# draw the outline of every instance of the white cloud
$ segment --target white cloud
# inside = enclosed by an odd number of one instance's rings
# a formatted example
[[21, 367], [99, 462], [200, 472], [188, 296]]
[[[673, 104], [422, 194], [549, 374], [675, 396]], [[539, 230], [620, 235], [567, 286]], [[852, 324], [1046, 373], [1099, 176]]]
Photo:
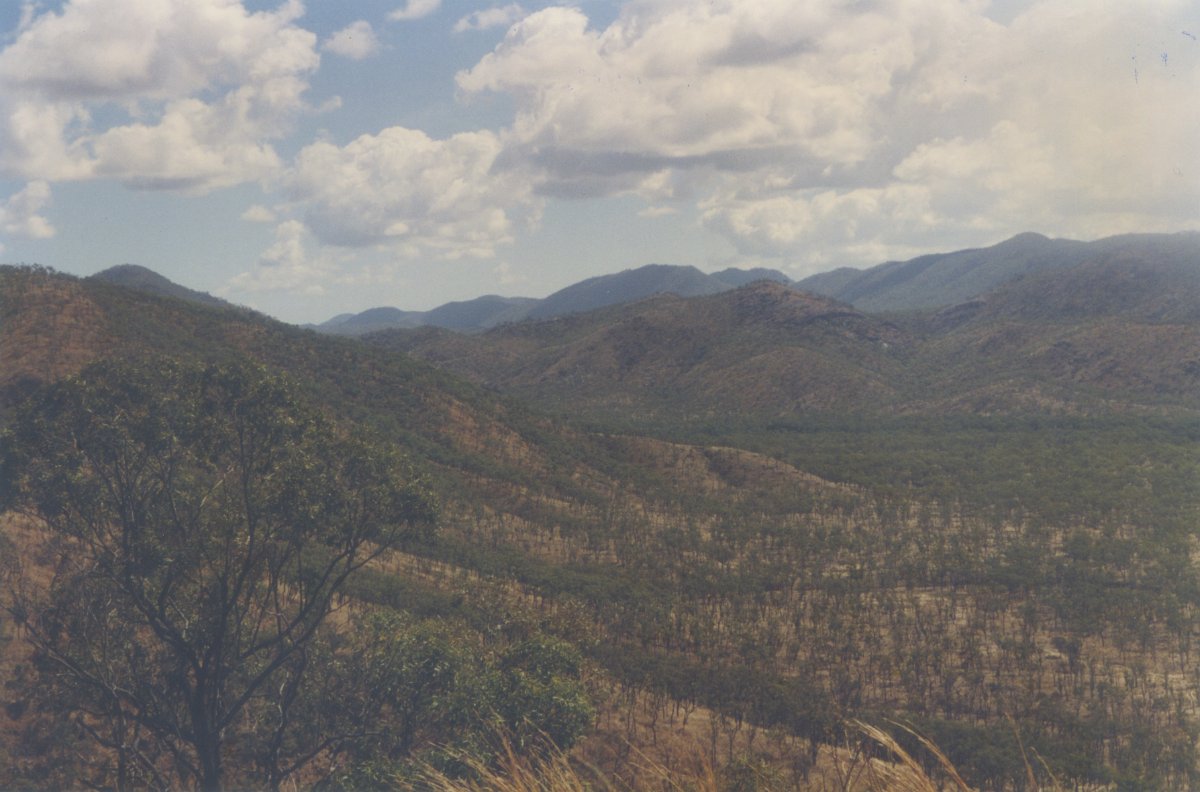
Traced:
[[508, 27], [525, 17], [527, 13], [523, 7], [516, 3], [512, 3], [501, 7], [494, 7], [476, 11], [458, 20], [453, 29], [456, 33], [485, 30], [500, 27]]
[[530, 280], [527, 276], [516, 271], [510, 263], [506, 261], [501, 261], [492, 268], [492, 277], [502, 286], [508, 289], [528, 284]]
[[677, 208], [669, 206], [649, 206], [639, 212], [639, 216], [651, 218], [675, 215], [680, 211]]
[[328, 283], [333, 279], [335, 269], [328, 257], [310, 252], [308, 242], [308, 233], [303, 223], [296, 220], [289, 220], [277, 225], [274, 243], [264, 251], [256, 268], [233, 276], [221, 290], [222, 295], [286, 292], [305, 294], [312, 296], [324, 294]]
[[271, 223], [276, 221], [276, 213], [269, 208], [259, 204], [254, 204], [245, 210], [241, 215], [241, 219], [248, 222], [263, 223]]
[[407, 0], [406, 4], [404, 7], [391, 12], [388, 16], [388, 19], [402, 21], [412, 20], [425, 17], [437, 11], [441, 4], [441, 0]]
[[315, 36], [292, 23], [304, 12], [300, 0], [289, 0], [273, 11], [250, 13], [236, 0], [71, 0], [58, 12], [46, 12], [31, 18], [12, 44], [0, 52], [0, 172], [13, 177], [61, 180], [112, 177], [133, 186], [201, 191], [264, 177], [280, 166], [269, 141], [285, 134], [296, 114], [306, 109], [302, 96], [318, 63]]
[[0, 231], [6, 234], [36, 239], [44, 239], [53, 237], [56, 231], [49, 221], [39, 213], [51, 203], [51, 187], [44, 181], [34, 181], [9, 198], [0, 208]]
[[253, 133], [254, 121], [247, 118], [247, 97], [235, 91], [220, 102], [207, 104], [197, 99], [185, 99], [168, 104], [155, 123], [117, 126], [89, 139], [90, 147], [94, 155], [93, 172], [94, 176], [114, 178], [134, 187], [150, 189], [172, 189], [201, 192], [268, 177], [279, 169], [280, 162], [273, 148]]
[[82, 179], [90, 176], [93, 166], [91, 157], [80, 137], [80, 132], [90, 119], [82, 105], [71, 103], [57, 103], [25, 98], [0, 92], [0, 174], [15, 179], [44, 179], [54, 181]]
[[490, 54], [456, 78], [464, 95], [499, 92], [513, 97], [517, 114], [505, 137], [510, 157], [540, 170], [539, 191], [557, 196], [640, 195], [657, 211], [686, 201], [699, 206], [704, 224], [723, 233], [743, 251], [799, 264], [874, 263], [880, 254], [951, 244], [987, 242], [1027, 228], [1078, 236], [1196, 226], [1200, 192], [1200, 46], [1178, 32], [1188, 28], [1186, 2], [1162, 0], [1127, 6], [1072, 0], [1041, 0], [1004, 26], [988, 18], [986, 3], [939, 0], [800, 4], [790, 0], [630, 0], [607, 28], [592, 28], [580, 9], [549, 8], [522, 19]]
[[373, 29], [367, 21], [359, 20], [332, 35], [323, 43], [322, 49], [353, 60], [363, 60], [372, 56], [378, 52], [380, 43]]
[[[532, 15], [513, 28], [498, 49], [457, 79], [466, 92], [506, 91], [520, 100], [516, 131], [523, 141], [541, 148], [594, 152], [624, 151], [685, 166], [698, 157], [712, 161], [775, 153], [785, 147], [792, 156], [841, 165], [858, 163], [870, 153], [877, 140], [873, 106], [893, 91], [893, 78], [912, 68], [921, 53], [913, 30], [898, 29], [883, 15], [839, 10], [831, 4], [800, 5], [788, 0], [763, 0], [751, 3], [728, 0], [713, 3], [649, 2], [628, 4], [617, 21], [604, 31], [591, 30], [581, 10], [554, 7]], [[953, 28], [953, 18], [963, 19], [959, 3], [942, 3], [949, 18], [937, 26]]]
[[346, 247], [387, 246], [405, 255], [432, 255], [445, 258], [491, 255], [497, 245], [512, 242], [516, 220], [535, 221], [540, 204], [532, 195], [530, 180], [525, 174], [505, 168], [498, 160], [503, 148], [500, 139], [491, 132], [463, 133], [440, 141], [419, 131], [394, 126], [375, 135], [364, 135], [342, 148], [327, 142], [314, 143], [301, 151], [286, 181], [292, 197], [306, 205], [305, 222], [322, 243]]
[[289, 220], [279, 225], [276, 230], [276, 242], [263, 253], [260, 263], [265, 266], [272, 268], [294, 269], [303, 265], [306, 259], [304, 247], [305, 230], [302, 223], [294, 220]]

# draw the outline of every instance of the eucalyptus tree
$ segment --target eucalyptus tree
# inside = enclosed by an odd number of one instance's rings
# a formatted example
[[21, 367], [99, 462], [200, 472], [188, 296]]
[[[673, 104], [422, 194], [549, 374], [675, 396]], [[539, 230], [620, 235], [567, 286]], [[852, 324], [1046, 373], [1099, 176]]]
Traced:
[[89, 782], [107, 786], [217, 789], [232, 784], [275, 787], [336, 741], [336, 735], [310, 733], [294, 718], [319, 637], [348, 578], [378, 555], [432, 530], [434, 507], [420, 480], [397, 454], [348, 431], [301, 402], [286, 381], [248, 363], [188, 364], [160, 360], [137, 363], [102, 363], [39, 392], [16, 411], [0, 443], [0, 506], [29, 515], [44, 538], [31, 563], [10, 576], [10, 611], [33, 646], [43, 705], [71, 718], [102, 759]]

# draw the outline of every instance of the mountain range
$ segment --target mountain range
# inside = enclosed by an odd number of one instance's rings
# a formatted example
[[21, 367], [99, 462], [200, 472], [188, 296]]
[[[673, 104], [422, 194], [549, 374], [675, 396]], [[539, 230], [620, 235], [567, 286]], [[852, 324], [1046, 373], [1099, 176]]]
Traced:
[[[696, 298], [664, 294], [588, 312], [512, 324], [469, 336], [433, 329], [383, 331], [366, 337], [367, 342], [415, 355], [455, 373], [549, 409], [589, 414], [694, 417], [736, 414], [780, 417], [815, 411], [906, 414], [951, 412], [1008, 413], [1037, 410], [1068, 412], [1200, 406], [1200, 235], [1122, 237], [1096, 244], [1059, 243], [1024, 235], [987, 251], [969, 251], [871, 270], [839, 289], [874, 304], [890, 293], [892, 313], [875, 313], [780, 282], [762, 281]], [[898, 309], [911, 295], [932, 293], [969, 298], [947, 307]], [[966, 282], [991, 284], [985, 292], [965, 293]], [[993, 262], [998, 273], [978, 274]]]
[[[1200, 234], [1129, 235], [1082, 243], [1025, 233], [990, 248], [931, 255], [863, 270], [838, 270], [794, 282], [774, 270], [702, 272], [693, 267], [653, 265], [584, 280], [540, 300], [487, 296], [418, 313], [384, 307], [337, 319], [333, 334], [362, 335], [369, 345], [414, 356], [481, 385], [509, 393], [543, 409], [594, 416], [706, 418], [734, 413], [770, 417], [834, 411], [885, 414], [954, 412], [1011, 413], [1033, 409], [1072, 412], [1123, 409], [1200, 409]], [[229, 305], [209, 295], [181, 287], [144, 268], [125, 265], [89, 279], [218, 307]]]
[[692, 266], [653, 264], [591, 278], [564, 288], [542, 299], [489, 295], [466, 301], [449, 303], [429, 311], [410, 311], [389, 307], [372, 308], [357, 314], [342, 314], [311, 327], [327, 334], [361, 335], [385, 329], [430, 326], [474, 333], [500, 325], [530, 319], [548, 319], [636, 301], [664, 293], [688, 298], [715, 294], [762, 280], [786, 284], [847, 303], [864, 312], [891, 313], [947, 307], [969, 300], [1009, 281], [1046, 271], [1116, 256], [1169, 257], [1194, 247], [1194, 234], [1117, 236], [1090, 242], [1051, 238], [1026, 232], [991, 247], [925, 255], [910, 260], [888, 262], [866, 269], [840, 268], [795, 281], [776, 269], [729, 269], [707, 274]]
[[610, 305], [626, 303], [657, 294], [668, 293], [683, 296], [697, 296], [717, 293], [760, 278], [791, 282], [780, 272], [765, 269], [749, 270], [730, 269], [709, 275], [691, 266], [651, 264], [617, 273], [590, 278], [557, 291], [542, 299], [489, 295], [462, 302], [452, 302], [427, 311], [408, 311], [388, 307], [374, 308], [355, 314], [343, 314], [311, 327], [321, 332], [339, 335], [362, 335], [384, 329], [429, 326], [467, 332], [474, 332], [527, 319], [542, 319], [583, 312]]

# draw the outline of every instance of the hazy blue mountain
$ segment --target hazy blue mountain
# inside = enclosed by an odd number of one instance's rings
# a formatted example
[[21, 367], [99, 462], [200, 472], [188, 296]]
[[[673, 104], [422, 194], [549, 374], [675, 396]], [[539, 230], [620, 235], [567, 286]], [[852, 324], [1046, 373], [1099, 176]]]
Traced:
[[[938, 308], [958, 305], [1009, 283], [1041, 274], [1068, 269], [1084, 263], [1099, 264], [1105, 262], [1175, 262], [1178, 266], [1200, 265], [1200, 233], [1185, 232], [1177, 234], [1134, 234], [1114, 236], [1090, 242], [1050, 238], [1034, 233], [1021, 234], [991, 247], [928, 255], [905, 261], [893, 261], [863, 270], [844, 268], [817, 274], [796, 282], [796, 287], [850, 303], [862, 311], [877, 312]], [[1090, 288], [1088, 305], [1094, 307], [1105, 302]], [[1039, 295], [1031, 291], [1028, 297], [1035, 300]]]
[[460, 331], [475, 331], [523, 319], [531, 308], [539, 302], [536, 298], [506, 297], [494, 295], [487, 295], [468, 301], [450, 302], [424, 313], [420, 324]]
[[[941, 319], [953, 325], [974, 314], [983, 304], [970, 301], [1009, 284], [1044, 273], [1065, 270], [1083, 263], [1124, 260], [1194, 262], [1200, 257], [1200, 235], [1194, 233], [1122, 235], [1089, 242], [1051, 238], [1027, 232], [990, 247], [927, 255], [905, 261], [893, 261], [866, 269], [841, 268], [793, 281], [781, 272], [766, 268], [743, 269], [729, 268], [709, 275], [691, 266], [653, 264], [584, 280], [541, 299], [489, 295], [466, 301], [452, 302], [426, 312], [379, 308], [352, 315], [340, 315], [314, 328], [322, 332], [357, 336], [386, 329], [432, 326], [463, 332], [477, 332], [523, 319], [541, 320], [639, 301], [661, 293], [687, 297], [713, 295], [763, 279], [836, 299], [868, 313], [950, 309]], [[1104, 304], [1091, 289], [1092, 305]]]
[[981, 317], [1003, 317], [1059, 322], [1110, 317], [1149, 323], [1200, 323], [1200, 232], [1168, 235], [1127, 235], [1108, 238], [1084, 245], [1086, 256], [1079, 262], [1068, 267], [1052, 267], [1011, 280], [984, 297], [978, 312]]
[[731, 267], [721, 271], [712, 273], [712, 277], [732, 287], [737, 288], [759, 280], [767, 280], [790, 285], [793, 281], [787, 276], [777, 270], [762, 267], [749, 269], [748, 270]]
[[391, 307], [375, 307], [356, 314], [343, 314], [318, 325], [310, 325], [311, 328], [323, 333], [338, 335], [348, 335], [355, 336], [386, 329], [416, 327], [422, 325], [421, 318], [424, 312], [406, 311]]
[[231, 303], [204, 292], [186, 288], [143, 266], [131, 264], [121, 264], [91, 275], [90, 279], [106, 282], [159, 296], [165, 296], [213, 306], [230, 307]]
[[658, 294], [673, 294], [683, 297], [701, 296], [718, 293], [733, 288], [728, 284], [691, 266], [651, 264], [639, 268], [626, 270], [619, 273], [591, 278], [567, 287], [545, 298], [529, 312], [528, 318], [541, 319], [588, 311], [610, 305], [628, 303]]
[[798, 281], [794, 282], [797, 287], [810, 292], [827, 296], [831, 296], [840, 293], [852, 283], [863, 276], [866, 271], [849, 267], [841, 267], [836, 269], [815, 274]]
[[905, 261], [888, 262], [865, 270], [841, 269], [812, 276], [796, 283], [799, 288], [830, 296], [853, 305], [860, 310], [875, 312], [938, 308], [963, 302], [1023, 275], [1076, 264], [1088, 257], [1091, 243], [1053, 239], [1027, 232], [991, 247], [928, 255]]
[[349, 335], [360, 335], [381, 330], [432, 326], [463, 332], [474, 332], [525, 319], [544, 319], [592, 310], [596, 308], [637, 301], [658, 294], [673, 294], [686, 297], [714, 294], [760, 280], [791, 284], [790, 279], [779, 271], [763, 268], [745, 270], [731, 268], [709, 275], [691, 266], [652, 264], [618, 273], [591, 278], [569, 286], [543, 299], [486, 295], [472, 300], [451, 302], [425, 312], [403, 310], [392, 308], [377, 308], [358, 314], [341, 314], [321, 324], [308, 326], [321, 332]]
[[509, 297], [488, 295], [467, 301], [451, 302], [427, 311], [408, 311], [391, 307], [377, 307], [358, 313], [341, 314], [319, 325], [307, 325], [312, 329], [328, 334], [357, 336], [388, 329], [406, 329], [427, 326], [439, 327], [462, 332], [475, 332], [508, 322], [520, 321], [538, 300], [533, 298]]

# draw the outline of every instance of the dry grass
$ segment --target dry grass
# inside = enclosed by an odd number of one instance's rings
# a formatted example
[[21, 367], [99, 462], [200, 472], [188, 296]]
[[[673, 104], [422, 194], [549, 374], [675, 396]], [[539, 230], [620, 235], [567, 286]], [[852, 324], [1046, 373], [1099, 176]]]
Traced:
[[[432, 768], [427, 768], [418, 782], [408, 788], [430, 789], [436, 792], [727, 792], [734, 789], [781, 790], [786, 788], [761, 778], [753, 785], [733, 782], [723, 770], [705, 762], [694, 772], [671, 770], [639, 753], [638, 776], [633, 783], [621, 783], [605, 777], [600, 771], [560, 750], [549, 750], [537, 758], [517, 755], [507, 743], [498, 763], [489, 764], [473, 759], [464, 760], [474, 777], [466, 779], [451, 778]], [[854, 720], [851, 725], [874, 750], [864, 751], [861, 746], [840, 751], [831, 768], [804, 788], [812, 792], [974, 792], [941, 750], [927, 738], [903, 724], [893, 724], [912, 735], [935, 760], [942, 779], [936, 779], [888, 732], [873, 725]]]
[[[861, 733], [889, 753], [893, 761], [868, 760], [862, 764], [862, 773], [865, 789], [871, 792], [941, 792], [945, 787], [930, 777], [922, 765], [903, 748], [891, 734], [876, 726], [855, 720], [852, 725]], [[941, 750], [927, 738], [906, 726], [896, 724], [902, 729], [915, 737], [919, 742], [936, 760], [938, 765], [949, 781], [949, 788], [958, 792], [971, 792], [972, 788], [962, 779], [954, 766]]]

